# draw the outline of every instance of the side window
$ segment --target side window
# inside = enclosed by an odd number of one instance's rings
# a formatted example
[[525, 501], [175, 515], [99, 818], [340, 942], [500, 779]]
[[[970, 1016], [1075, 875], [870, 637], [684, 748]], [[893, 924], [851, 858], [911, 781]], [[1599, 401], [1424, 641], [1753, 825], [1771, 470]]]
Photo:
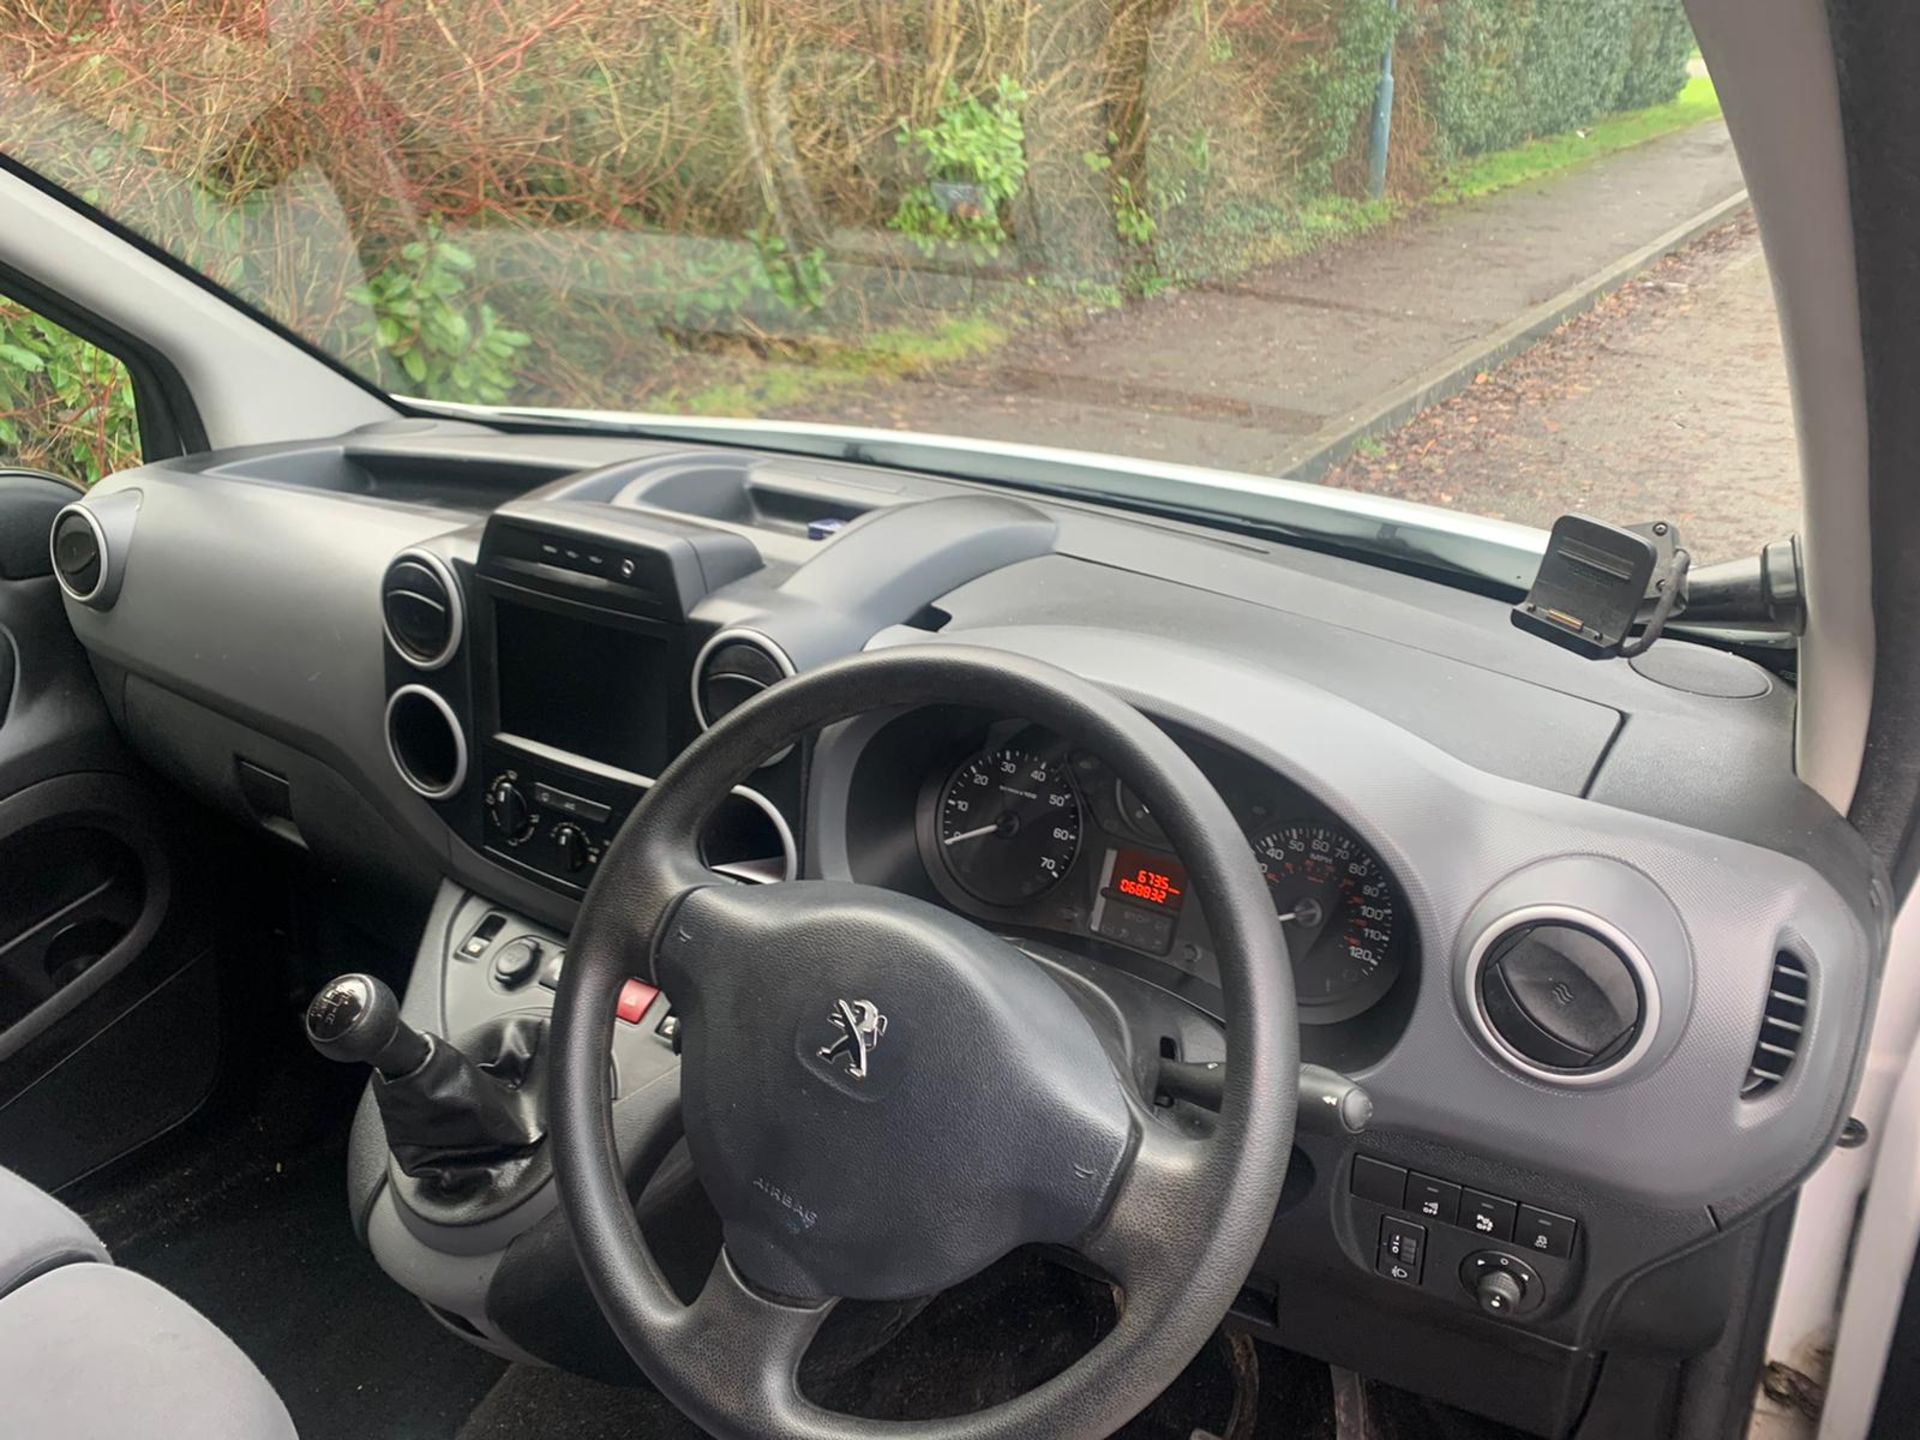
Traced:
[[142, 463], [133, 389], [126, 367], [116, 358], [24, 306], [0, 296], [0, 467], [20, 467], [52, 472], [89, 487], [107, 474]]

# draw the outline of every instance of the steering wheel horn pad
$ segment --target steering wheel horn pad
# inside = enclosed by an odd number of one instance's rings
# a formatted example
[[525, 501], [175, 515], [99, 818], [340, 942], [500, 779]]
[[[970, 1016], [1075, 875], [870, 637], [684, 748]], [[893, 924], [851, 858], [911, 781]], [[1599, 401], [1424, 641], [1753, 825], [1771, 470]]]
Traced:
[[948, 1289], [1021, 1244], [1074, 1242], [1099, 1219], [1133, 1142], [1134, 1118], [1108, 1054], [1078, 1006], [1046, 972], [1010, 945], [926, 901], [861, 885], [823, 882], [762, 887], [714, 886], [688, 894], [665, 927], [655, 971], [682, 1021], [682, 1110], [692, 1159], [723, 1221], [726, 1248], [741, 1276], [766, 1292], [797, 1299], [904, 1299]]

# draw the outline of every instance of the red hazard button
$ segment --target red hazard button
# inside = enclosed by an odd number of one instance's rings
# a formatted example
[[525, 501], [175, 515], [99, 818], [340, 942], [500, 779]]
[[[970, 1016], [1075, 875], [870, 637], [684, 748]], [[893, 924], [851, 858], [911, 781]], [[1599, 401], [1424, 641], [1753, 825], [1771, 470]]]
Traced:
[[619, 995], [616, 1013], [619, 1020], [629, 1024], [638, 1024], [659, 994], [658, 988], [635, 979], [628, 979], [624, 984]]

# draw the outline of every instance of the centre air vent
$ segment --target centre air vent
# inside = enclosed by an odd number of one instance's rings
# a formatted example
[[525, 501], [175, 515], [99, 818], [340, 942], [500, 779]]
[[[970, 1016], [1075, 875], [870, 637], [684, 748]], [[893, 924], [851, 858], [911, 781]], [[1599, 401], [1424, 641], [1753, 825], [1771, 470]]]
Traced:
[[458, 718], [444, 698], [422, 685], [410, 684], [395, 691], [387, 705], [385, 721], [389, 757], [405, 783], [424, 798], [442, 801], [460, 790], [469, 768], [466, 741]]
[[427, 551], [413, 550], [403, 552], [388, 568], [382, 582], [382, 618], [389, 643], [408, 663], [420, 670], [434, 670], [447, 663], [458, 649], [463, 630], [463, 609], [457, 584], [444, 561]]
[[1760, 1029], [1742, 1090], [1742, 1098], [1755, 1099], [1768, 1094], [1786, 1080], [1797, 1057], [1810, 1014], [1811, 989], [1808, 967], [1792, 955], [1783, 952], [1776, 955]]
[[737, 629], [720, 631], [705, 644], [696, 659], [693, 674], [693, 702], [701, 727], [708, 728], [766, 689], [795, 673], [791, 660], [769, 638], [754, 631]]

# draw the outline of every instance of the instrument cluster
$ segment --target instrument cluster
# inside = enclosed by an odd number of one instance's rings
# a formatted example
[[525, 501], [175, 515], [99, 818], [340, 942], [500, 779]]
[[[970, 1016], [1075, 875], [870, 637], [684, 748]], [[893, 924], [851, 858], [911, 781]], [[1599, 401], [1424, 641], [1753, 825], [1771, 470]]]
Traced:
[[[1145, 803], [1100, 759], [1035, 726], [1002, 720], [952, 740], [922, 773], [916, 817], [916, 845], [932, 887], [952, 907], [1009, 931], [1033, 930], [1082, 937], [1105, 954], [1170, 970], [1217, 988], [1218, 971], [1200, 897], [1190, 894], [1186, 870]], [[1333, 1024], [1355, 1018], [1379, 1004], [1405, 976], [1413, 943], [1410, 917], [1396, 881], [1373, 850], [1345, 823], [1302, 789], [1238, 756], [1182, 737], [1182, 742], [1230, 806], [1268, 883], [1289, 948], [1303, 1023]]]

